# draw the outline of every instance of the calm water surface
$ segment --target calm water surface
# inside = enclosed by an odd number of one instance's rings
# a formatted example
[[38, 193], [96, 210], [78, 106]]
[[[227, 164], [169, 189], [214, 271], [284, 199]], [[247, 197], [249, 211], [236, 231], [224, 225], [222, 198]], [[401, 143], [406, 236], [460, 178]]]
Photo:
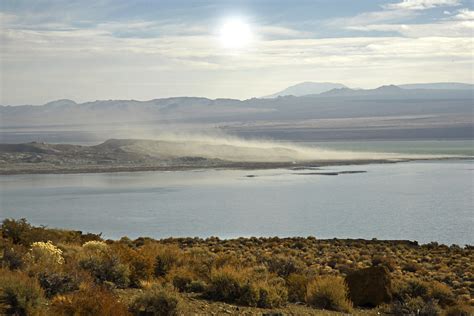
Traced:
[[472, 160], [457, 160], [354, 166], [327, 167], [320, 171], [364, 170], [368, 172], [333, 176], [300, 174], [308, 171], [295, 171], [282, 169], [257, 171], [221, 170], [64, 175], [32, 175], [0, 176], [0, 217], [27, 218], [31, 223], [101, 233], [110, 238], [148, 236], [156, 238], [174, 236], [219, 236], [225, 238], [241, 236], [315, 236], [321, 238], [345, 238], [411, 239], [424, 243], [434, 241], [450, 244], [474, 244], [474, 164]]

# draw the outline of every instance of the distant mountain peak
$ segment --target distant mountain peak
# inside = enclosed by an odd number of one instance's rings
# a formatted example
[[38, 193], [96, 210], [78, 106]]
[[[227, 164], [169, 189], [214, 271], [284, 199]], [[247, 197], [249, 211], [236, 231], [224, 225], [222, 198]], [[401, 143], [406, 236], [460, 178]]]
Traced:
[[376, 90], [401, 90], [401, 88], [400, 87], [396, 85], [391, 84], [389, 85], [383, 85], [375, 89]]
[[50, 107], [63, 106], [74, 105], [78, 104], [74, 101], [69, 99], [58, 99], [60, 100], [55, 100], [47, 103], [43, 106], [52, 106]]
[[343, 88], [333, 89], [329, 91], [319, 94], [322, 96], [353, 96], [360, 95], [358, 96], [367, 95], [383, 95], [390, 96], [402, 94], [405, 90], [395, 85], [384, 85], [373, 89], [357, 89]]
[[275, 98], [281, 96], [290, 96], [288, 95], [297, 96], [301, 96], [305, 95], [318, 94], [337, 88], [348, 88], [344, 85], [339, 83], [323, 82], [302, 82], [291, 86], [281, 91], [265, 97], [263, 98]]
[[398, 86], [392, 84], [390, 85], [384, 85], [377, 88], [373, 89], [374, 92], [379, 92], [390, 93], [403, 91], [403, 89]]

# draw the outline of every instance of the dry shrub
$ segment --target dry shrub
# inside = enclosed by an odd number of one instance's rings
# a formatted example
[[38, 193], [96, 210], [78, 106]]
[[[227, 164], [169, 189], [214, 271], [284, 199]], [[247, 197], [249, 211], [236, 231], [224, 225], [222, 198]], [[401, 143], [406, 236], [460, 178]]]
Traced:
[[242, 285], [239, 290], [237, 303], [243, 305], [248, 306], [255, 307], [259, 304], [260, 296], [260, 288], [248, 282]]
[[278, 279], [272, 279], [268, 281], [247, 282], [243, 285], [241, 287], [239, 291], [239, 297], [236, 301], [238, 304], [255, 307], [266, 308], [273, 308], [282, 306], [286, 304], [288, 296], [287, 290], [282, 279], [276, 278]]
[[274, 278], [267, 281], [247, 282], [239, 289], [239, 297], [236, 302], [242, 305], [264, 308], [273, 308], [282, 306], [286, 304], [288, 295], [287, 290], [282, 279], [278, 278]]
[[179, 292], [186, 292], [188, 289], [189, 284], [194, 280], [196, 279], [196, 278], [195, 274], [186, 267], [182, 266], [184, 267], [176, 267], [170, 270], [167, 276], [167, 278]]
[[217, 268], [217, 269], [221, 268], [225, 266], [237, 266], [241, 263], [240, 262], [239, 258], [237, 257], [235, 253], [220, 253], [216, 255], [216, 256], [213, 263], [213, 267]]
[[469, 316], [474, 315], [474, 309], [472, 306], [464, 305], [455, 305], [453, 306], [452, 306], [447, 309], [446, 310], [444, 315], [447, 316]]
[[83, 285], [79, 291], [66, 295], [59, 295], [53, 298], [51, 302], [51, 311], [56, 315], [72, 315], [83, 316], [92, 315], [115, 316], [119, 316], [130, 315], [126, 305], [121, 302], [109, 291], [101, 287], [94, 285]]
[[254, 275], [253, 269], [239, 269], [229, 266], [226, 266], [212, 271], [210, 281], [205, 294], [210, 299], [249, 306], [257, 306], [263, 308], [269, 308], [278, 307], [286, 304], [288, 297], [288, 292], [283, 279], [278, 277], [272, 277], [272, 275]]
[[350, 312], [352, 309], [352, 304], [348, 298], [348, 288], [344, 281], [341, 277], [331, 276], [323, 276], [317, 278], [308, 284], [306, 300], [309, 305], [319, 308], [345, 312]]
[[389, 271], [392, 272], [396, 270], [397, 264], [394, 258], [388, 257], [387, 256], [375, 255], [372, 259], [372, 265], [375, 266], [382, 265], [388, 268]]
[[283, 256], [282, 254], [278, 256], [272, 256], [268, 258], [263, 259], [264, 263], [268, 266], [269, 271], [276, 274], [281, 277], [287, 277], [293, 273], [298, 273], [302, 271], [305, 267], [304, 263], [297, 259], [290, 257]]
[[130, 309], [134, 315], [138, 315], [169, 316], [178, 315], [179, 303], [180, 302], [179, 297], [177, 294], [170, 290], [166, 290], [162, 288], [157, 286], [153, 286], [136, 296], [133, 300], [131, 304]]
[[309, 281], [307, 277], [303, 275], [299, 274], [290, 274], [286, 280], [286, 284], [288, 291], [288, 300], [291, 302], [304, 302], [306, 297], [308, 281]]
[[204, 280], [208, 280], [213, 266], [216, 255], [209, 251], [199, 247], [192, 247], [189, 251], [185, 253], [183, 258], [184, 262], [188, 267], [191, 270], [200, 278]]
[[127, 245], [121, 244], [114, 244], [111, 248], [114, 253], [118, 256], [120, 260], [123, 264], [127, 265], [130, 273], [129, 277], [130, 281], [130, 285], [137, 288], [142, 280], [148, 280], [152, 278], [154, 270], [154, 261], [153, 257], [147, 255], [142, 251], [132, 248]]
[[285, 305], [288, 299], [288, 292], [284, 284], [284, 280], [280, 278], [273, 278], [267, 281], [260, 281], [255, 284], [255, 286], [258, 290], [258, 294], [259, 294], [257, 306], [263, 308], [272, 308], [279, 307]]
[[166, 285], [166, 280], [162, 279], [153, 279], [149, 280], [144, 280], [140, 281], [140, 285], [139, 288], [143, 290], [148, 290], [155, 287], [162, 287]]
[[44, 310], [44, 296], [43, 291], [36, 280], [27, 276], [25, 273], [18, 271], [12, 271], [1, 269], [0, 272], [0, 314], [5, 315], [41, 315]]
[[228, 302], [235, 302], [240, 298], [241, 294], [241, 289], [245, 283], [247, 276], [243, 270], [238, 271], [238, 270], [230, 266], [225, 266], [221, 268], [216, 269], [211, 272], [211, 276], [210, 281], [208, 287], [206, 291], [206, 296], [213, 300]]
[[197, 276], [197, 274], [192, 271], [192, 267], [187, 266], [178, 267], [174, 268], [168, 273], [167, 278], [179, 292], [188, 292], [201, 293], [205, 291], [206, 287], [206, 283]]
[[413, 273], [418, 271], [419, 269], [420, 271], [420, 266], [417, 262], [413, 261], [412, 261], [405, 263], [402, 267], [402, 271], [408, 272], [412, 272]]
[[455, 297], [450, 287], [440, 282], [436, 281], [433, 281], [429, 283], [429, 297], [433, 299], [437, 300], [439, 305], [444, 308], [455, 304]]
[[154, 275], [157, 277], [163, 277], [176, 265], [177, 265], [182, 255], [181, 250], [175, 245], [168, 245], [157, 248], [157, 253], [155, 258], [154, 267]]

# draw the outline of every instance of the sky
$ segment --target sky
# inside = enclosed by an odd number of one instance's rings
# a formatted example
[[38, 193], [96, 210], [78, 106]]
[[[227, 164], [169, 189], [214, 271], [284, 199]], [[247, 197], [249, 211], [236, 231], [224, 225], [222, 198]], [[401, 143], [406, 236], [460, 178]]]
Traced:
[[58, 99], [70, 99], [80, 102], [108, 99], [130, 99], [141, 100], [177, 96], [195, 96], [244, 99], [268, 95], [300, 82], [339, 82], [355, 88], [373, 88], [381, 85], [426, 82], [474, 82], [474, 0], [286, 0], [234, 1], [130, 0], [1, 0], [0, 5], [0, 105], [41, 104]]

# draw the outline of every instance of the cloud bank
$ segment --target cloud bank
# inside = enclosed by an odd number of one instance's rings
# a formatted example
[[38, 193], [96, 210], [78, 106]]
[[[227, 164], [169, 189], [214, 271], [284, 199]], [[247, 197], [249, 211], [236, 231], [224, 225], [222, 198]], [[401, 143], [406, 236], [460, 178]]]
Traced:
[[[218, 37], [218, 25], [225, 14], [214, 13], [190, 18], [191, 10], [166, 3], [155, 4], [163, 13], [164, 17], [154, 18], [143, 8], [138, 8], [125, 1], [101, 1], [88, 6], [76, 1], [44, 1], [50, 6], [14, 5], [19, 2], [6, 0], [4, 9], [0, 9], [1, 75], [1, 93], [0, 104], [38, 104], [61, 98], [68, 98], [83, 101], [99, 99], [148, 99], [181, 95], [215, 97], [247, 98], [264, 95], [302, 81], [332, 81], [365, 88], [396, 82], [451, 81], [472, 82], [474, 14], [470, 5], [457, 0], [409, 0], [373, 6], [373, 10], [369, 10], [346, 16], [339, 16], [336, 10], [324, 18], [293, 18], [287, 20], [268, 9], [248, 19], [255, 38], [249, 46], [238, 50], [223, 49]], [[219, 3], [210, 1], [207, 5], [201, 5], [204, 12], [213, 12]]]

